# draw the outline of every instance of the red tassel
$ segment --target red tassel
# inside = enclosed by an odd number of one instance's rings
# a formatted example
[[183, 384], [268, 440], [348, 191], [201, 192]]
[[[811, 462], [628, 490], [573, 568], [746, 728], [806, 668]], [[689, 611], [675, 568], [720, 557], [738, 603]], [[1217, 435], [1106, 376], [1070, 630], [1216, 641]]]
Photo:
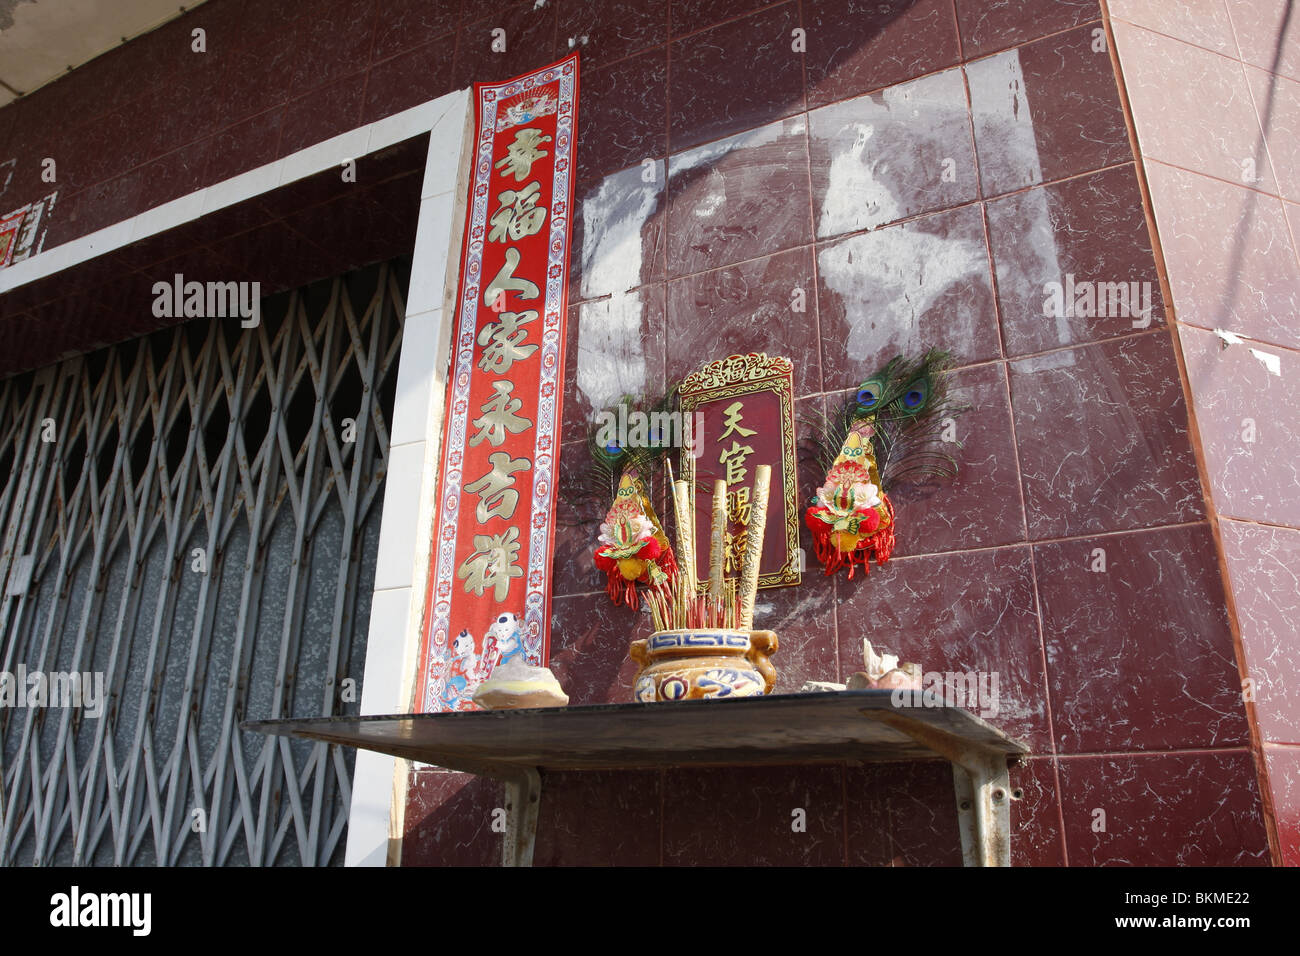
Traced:
[[848, 565], [848, 579], [853, 578], [856, 567], [861, 566], [864, 573], [869, 574], [869, 558], [874, 554], [877, 564], [886, 564], [895, 548], [894, 509], [887, 496], [882, 494], [882, 499], [890, 516], [888, 526], [861, 540], [852, 552], [846, 555], [831, 543], [832, 530], [830, 525], [816, 517], [817, 508], [808, 508], [804, 517], [813, 538], [815, 555], [824, 566], [826, 575], [833, 575], [843, 566]]

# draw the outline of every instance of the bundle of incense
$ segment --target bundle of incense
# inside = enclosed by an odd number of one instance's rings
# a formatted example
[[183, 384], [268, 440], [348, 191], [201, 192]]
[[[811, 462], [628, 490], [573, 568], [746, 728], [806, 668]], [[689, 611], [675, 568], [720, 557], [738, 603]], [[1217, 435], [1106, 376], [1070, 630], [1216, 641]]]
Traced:
[[699, 594], [688, 591], [680, 577], [672, 581], [647, 590], [643, 592], [656, 631], [687, 629], [737, 629], [741, 614], [740, 597], [734, 580], [725, 580], [723, 598], [715, 599], [709, 594]]
[[709, 594], [716, 600], [723, 600], [724, 565], [725, 557], [724, 550], [727, 519], [726, 510], [726, 482], [719, 478], [714, 484], [710, 549], [709, 578]]
[[740, 593], [741, 608], [740, 629], [752, 630], [755, 603], [770, 489], [771, 467], [767, 465], [758, 465], [755, 471], [755, 482], [752, 494], [752, 507], [748, 543], [742, 566]]

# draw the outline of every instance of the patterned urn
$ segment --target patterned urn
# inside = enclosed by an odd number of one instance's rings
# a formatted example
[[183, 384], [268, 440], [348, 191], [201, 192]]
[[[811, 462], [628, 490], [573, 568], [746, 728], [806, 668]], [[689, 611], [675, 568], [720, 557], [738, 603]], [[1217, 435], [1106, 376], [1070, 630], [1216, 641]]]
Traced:
[[769, 657], [778, 650], [778, 638], [774, 632], [707, 628], [658, 631], [630, 645], [630, 656], [641, 666], [634, 683], [634, 699], [639, 702], [748, 697], [769, 694], [775, 685], [776, 671]]

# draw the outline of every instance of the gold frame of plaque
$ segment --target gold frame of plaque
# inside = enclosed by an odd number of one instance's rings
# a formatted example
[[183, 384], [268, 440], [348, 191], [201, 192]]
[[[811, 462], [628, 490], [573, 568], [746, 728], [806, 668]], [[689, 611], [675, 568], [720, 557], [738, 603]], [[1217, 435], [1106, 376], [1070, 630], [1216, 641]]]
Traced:
[[[702, 436], [690, 435], [680, 454], [680, 473], [694, 491], [695, 541], [709, 541], [710, 510], [708, 503], [715, 478], [734, 478], [743, 471], [745, 478], [728, 482], [728, 555], [738, 556], [744, 553], [745, 504], [739, 494], [752, 488], [755, 465], [771, 464], [774, 473], [759, 581], [759, 588], [795, 585], [801, 583], [797, 462], [793, 386], [793, 365], [789, 358], [753, 353], [713, 361], [684, 378], [678, 390], [683, 424], [693, 429], [702, 414], [705, 423]], [[708, 548], [700, 548], [694, 556], [700, 590], [708, 589]], [[751, 419], [746, 421], [741, 399], [758, 395], [767, 396]], [[690, 449], [697, 440], [705, 443], [699, 461], [709, 460], [711, 467], [699, 469]], [[733, 454], [719, 463], [720, 455], [751, 448], [751, 454]], [[728, 564], [727, 574], [738, 574], [739, 568]], [[705, 506], [697, 506], [702, 495]]]

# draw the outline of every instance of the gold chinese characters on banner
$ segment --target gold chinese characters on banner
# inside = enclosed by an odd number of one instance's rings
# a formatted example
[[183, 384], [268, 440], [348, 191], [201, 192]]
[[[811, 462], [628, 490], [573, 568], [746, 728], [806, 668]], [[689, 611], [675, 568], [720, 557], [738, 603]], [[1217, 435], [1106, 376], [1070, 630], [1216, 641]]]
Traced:
[[422, 712], [474, 710], [473, 691], [502, 664], [546, 666], [549, 653], [549, 600], [555, 517], [555, 478], [559, 452], [577, 91], [577, 57], [504, 83], [475, 85], [477, 121], [443, 437], [444, 442], [415, 705]]

